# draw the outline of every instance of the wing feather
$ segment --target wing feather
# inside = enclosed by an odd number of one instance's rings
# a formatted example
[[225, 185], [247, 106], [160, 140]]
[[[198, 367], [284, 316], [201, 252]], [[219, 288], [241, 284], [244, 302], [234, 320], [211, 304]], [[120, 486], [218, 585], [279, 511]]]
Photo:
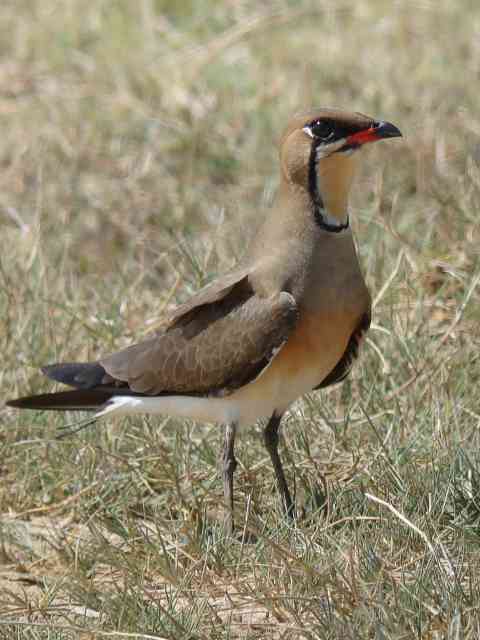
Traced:
[[241, 283], [245, 284], [251, 271], [251, 267], [244, 267], [233, 271], [205, 286], [197, 292], [186, 302], [178, 306], [172, 313], [169, 319], [168, 324], [169, 328], [173, 328], [177, 326], [187, 324], [195, 317], [200, 307], [218, 302], [228, 295], [234, 288], [238, 288]]
[[194, 300], [179, 308], [164, 331], [154, 336], [103, 359], [99, 362], [113, 379], [126, 382], [132, 391], [152, 395], [167, 393], [192, 394], [227, 394], [251, 381], [260, 374], [287, 339], [297, 322], [298, 312], [294, 298], [289, 293], [280, 292], [268, 297], [261, 297], [253, 290], [246, 274], [240, 270], [233, 277], [199, 292]]

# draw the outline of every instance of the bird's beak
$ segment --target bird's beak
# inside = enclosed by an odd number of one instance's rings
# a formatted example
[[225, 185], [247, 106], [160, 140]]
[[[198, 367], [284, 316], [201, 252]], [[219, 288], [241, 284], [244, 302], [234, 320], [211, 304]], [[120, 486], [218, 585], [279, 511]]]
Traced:
[[376, 122], [369, 128], [355, 133], [347, 137], [346, 141], [347, 145], [361, 145], [387, 138], [402, 137], [402, 134], [396, 126], [389, 122], [379, 121], [381, 122]]

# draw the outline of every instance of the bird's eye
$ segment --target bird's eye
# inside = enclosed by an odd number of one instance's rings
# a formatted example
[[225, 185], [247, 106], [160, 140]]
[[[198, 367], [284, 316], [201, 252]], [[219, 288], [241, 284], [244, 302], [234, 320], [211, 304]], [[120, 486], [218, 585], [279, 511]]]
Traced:
[[313, 137], [324, 140], [328, 139], [333, 135], [334, 131], [334, 127], [332, 123], [328, 121], [319, 119], [312, 122], [308, 125], [308, 128], [313, 136]]

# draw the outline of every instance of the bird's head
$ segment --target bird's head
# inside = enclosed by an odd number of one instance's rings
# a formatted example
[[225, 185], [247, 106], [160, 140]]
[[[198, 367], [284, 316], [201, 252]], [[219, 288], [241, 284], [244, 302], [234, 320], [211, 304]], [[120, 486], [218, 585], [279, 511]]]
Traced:
[[346, 112], [335, 109], [318, 109], [299, 114], [292, 119], [282, 137], [280, 148], [280, 156], [283, 182], [290, 186], [306, 190], [315, 210], [333, 221], [330, 226], [335, 226], [335, 220], [345, 223], [347, 216], [347, 200], [354, 173], [358, 153], [366, 144], [387, 138], [398, 137], [402, 135], [396, 126], [388, 122], [378, 120], [356, 112]]

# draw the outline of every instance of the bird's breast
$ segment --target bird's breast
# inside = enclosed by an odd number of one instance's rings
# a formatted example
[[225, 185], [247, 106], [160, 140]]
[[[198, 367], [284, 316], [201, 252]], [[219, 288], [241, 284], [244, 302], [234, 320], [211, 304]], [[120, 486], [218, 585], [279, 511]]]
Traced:
[[287, 341], [268, 366], [254, 381], [237, 390], [230, 397], [239, 416], [239, 422], [244, 424], [253, 422], [260, 417], [268, 417], [275, 411], [281, 413], [298, 398], [318, 386], [340, 361], [351, 337], [362, 317], [369, 309], [370, 297], [359, 267], [351, 235], [340, 238], [324, 238], [320, 248], [304, 261], [297, 260], [297, 267], [285, 281], [291, 283], [291, 292], [299, 306], [299, 320]]
[[359, 319], [346, 313], [321, 312], [314, 314], [306, 314], [301, 316], [295, 330], [278, 354], [257, 379], [232, 394], [231, 399], [237, 408], [240, 424], [252, 423], [261, 417], [268, 417], [275, 411], [282, 413], [298, 398], [315, 388], [332, 370], [341, 358]]
[[270, 374], [286, 381], [295, 388], [299, 386], [304, 387], [300, 393], [308, 391], [320, 383], [325, 376], [329, 373], [341, 358], [358, 321], [358, 316], [353, 316], [345, 312], [325, 311], [320, 311], [316, 313], [306, 313], [300, 318], [295, 330], [270, 367]]

